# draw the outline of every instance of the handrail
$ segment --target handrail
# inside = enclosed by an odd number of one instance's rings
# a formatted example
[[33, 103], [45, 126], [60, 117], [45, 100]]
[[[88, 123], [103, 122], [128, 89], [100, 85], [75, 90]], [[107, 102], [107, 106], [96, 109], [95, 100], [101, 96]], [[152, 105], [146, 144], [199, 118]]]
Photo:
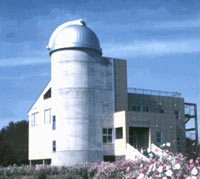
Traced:
[[142, 94], [151, 95], [163, 96], [174, 97], [181, 97], [181, 93], [177, 92], [169, 92], [165, 91], [151, 90], [147, 89], [135, 88], [128, 88], [128, 93]]

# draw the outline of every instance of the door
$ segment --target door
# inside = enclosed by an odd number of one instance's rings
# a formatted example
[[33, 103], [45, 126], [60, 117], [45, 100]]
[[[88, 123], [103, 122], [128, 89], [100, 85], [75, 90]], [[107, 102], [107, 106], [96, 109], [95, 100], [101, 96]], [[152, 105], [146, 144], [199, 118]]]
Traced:
[[143, 148], [143, 149], [147, 149], [148, 148], [149, 138], [149, 128], [139, 127], [129, 127], [129, 141], [130, 145], [131, 145], [135, 148], [139, 150]]

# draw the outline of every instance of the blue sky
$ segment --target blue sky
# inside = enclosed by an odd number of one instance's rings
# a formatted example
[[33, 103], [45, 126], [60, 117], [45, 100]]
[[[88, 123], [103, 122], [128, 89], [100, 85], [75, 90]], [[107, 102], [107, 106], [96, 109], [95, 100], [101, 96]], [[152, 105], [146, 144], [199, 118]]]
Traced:
[[197, 103], [200, 112], [200, 14], [200, 1], [189, 0], [144, 0], [139, 0], [135, 1], [129, 0], [97, 0], [29, 0], [7, 0], [0, 2], [0, 77], [1, 88], [0, 99], [0, 128], [8, 124], [9, 121], [16, 121], [28, 118], [27, 112], [37, 97], [50, 79], [50, 58], [46, 47], [50, 36], [56, 27], [67, 21], [81, 18], [85, 19], [87, 24], [97, 35], [100, 41], [104, 56], [121, 58], [127, 60], [128, 74], [128, 86], [130, 87], [169, 91], [176, 91], [180, 92], [187, 102]]

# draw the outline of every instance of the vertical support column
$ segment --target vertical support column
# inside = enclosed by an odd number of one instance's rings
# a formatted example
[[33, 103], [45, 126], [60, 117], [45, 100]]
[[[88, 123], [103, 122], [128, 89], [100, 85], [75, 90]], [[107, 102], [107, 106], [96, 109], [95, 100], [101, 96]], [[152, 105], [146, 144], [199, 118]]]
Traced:
[[29, 160], [29, 166], [32, 167], [32, 162], [33, 161]]
[[151, 148], [151, 128], [149, 128], [149, 139], [148, 148]]
[[195, 136], [196, 134], [195, 138], [196, 136], [196, 142], [198, 145], [198, 126], [197, 113], [197, 106], [195, 103], [194, 108], [195, 122], [195, 131], [196, 129]]

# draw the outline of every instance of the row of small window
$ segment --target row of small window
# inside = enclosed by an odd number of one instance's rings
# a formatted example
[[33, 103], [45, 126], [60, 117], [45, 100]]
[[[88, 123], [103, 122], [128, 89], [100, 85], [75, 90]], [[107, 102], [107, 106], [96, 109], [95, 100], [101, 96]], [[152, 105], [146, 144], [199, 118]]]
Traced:
[[[182, 119], [180, 117], [180, 111], [176, 110], [177, 111], [174, 111], [175, 116], [177, 120], [178, 120]], [[164, 110], [162, 109], [161, 108], [160, 113], [164, 113]]]
[[[147, 105], [132, 105], [131, 108], [132, 111], [141, 112], [149, 112], [149, 106]], [[180, 111], [176, 110], [175, 113], [176, 119], [180, 120]], [[160, 113], [164, 113], [164, 109], [160, 109]]]
[[147, 105], [132, 105], [131, 108], [132, 111], [143, 112], [149, 112], [149, 106]]
[[[113, 141], [113, 129], [111, 128], [103, 128], [103, 143], [112, 143]], [[123, 128], [121, 127], [117, 128], [115, 130], [115, 136], [116, 134], [115, 139], [119, 139], [123, 138]]]
[[[156, 135], [156, 143], [158, 144], [162, 144], [163, 142], [163, 138], [162, 140], [163, 136], [162, 138], [162, 132], [158, 132], [157, 130]], [[176, 141], [178, 146], [182, 145], [181, 144], [181, 138], [179, 134], [177, 137], [177, 141]]]
[[[35, 126], [39, 125], [39, 112], [35, 113], [34, 112], [31, 116], [31, 126]], [[44, 111], [44, 122], [45, 124], [50, 123], [51, 123], [51, 109], [47, 109], [45, 110]], [[55, 130], [56, 128], [56, 116], [53, 116], [52, 125], [52, 129]]]

